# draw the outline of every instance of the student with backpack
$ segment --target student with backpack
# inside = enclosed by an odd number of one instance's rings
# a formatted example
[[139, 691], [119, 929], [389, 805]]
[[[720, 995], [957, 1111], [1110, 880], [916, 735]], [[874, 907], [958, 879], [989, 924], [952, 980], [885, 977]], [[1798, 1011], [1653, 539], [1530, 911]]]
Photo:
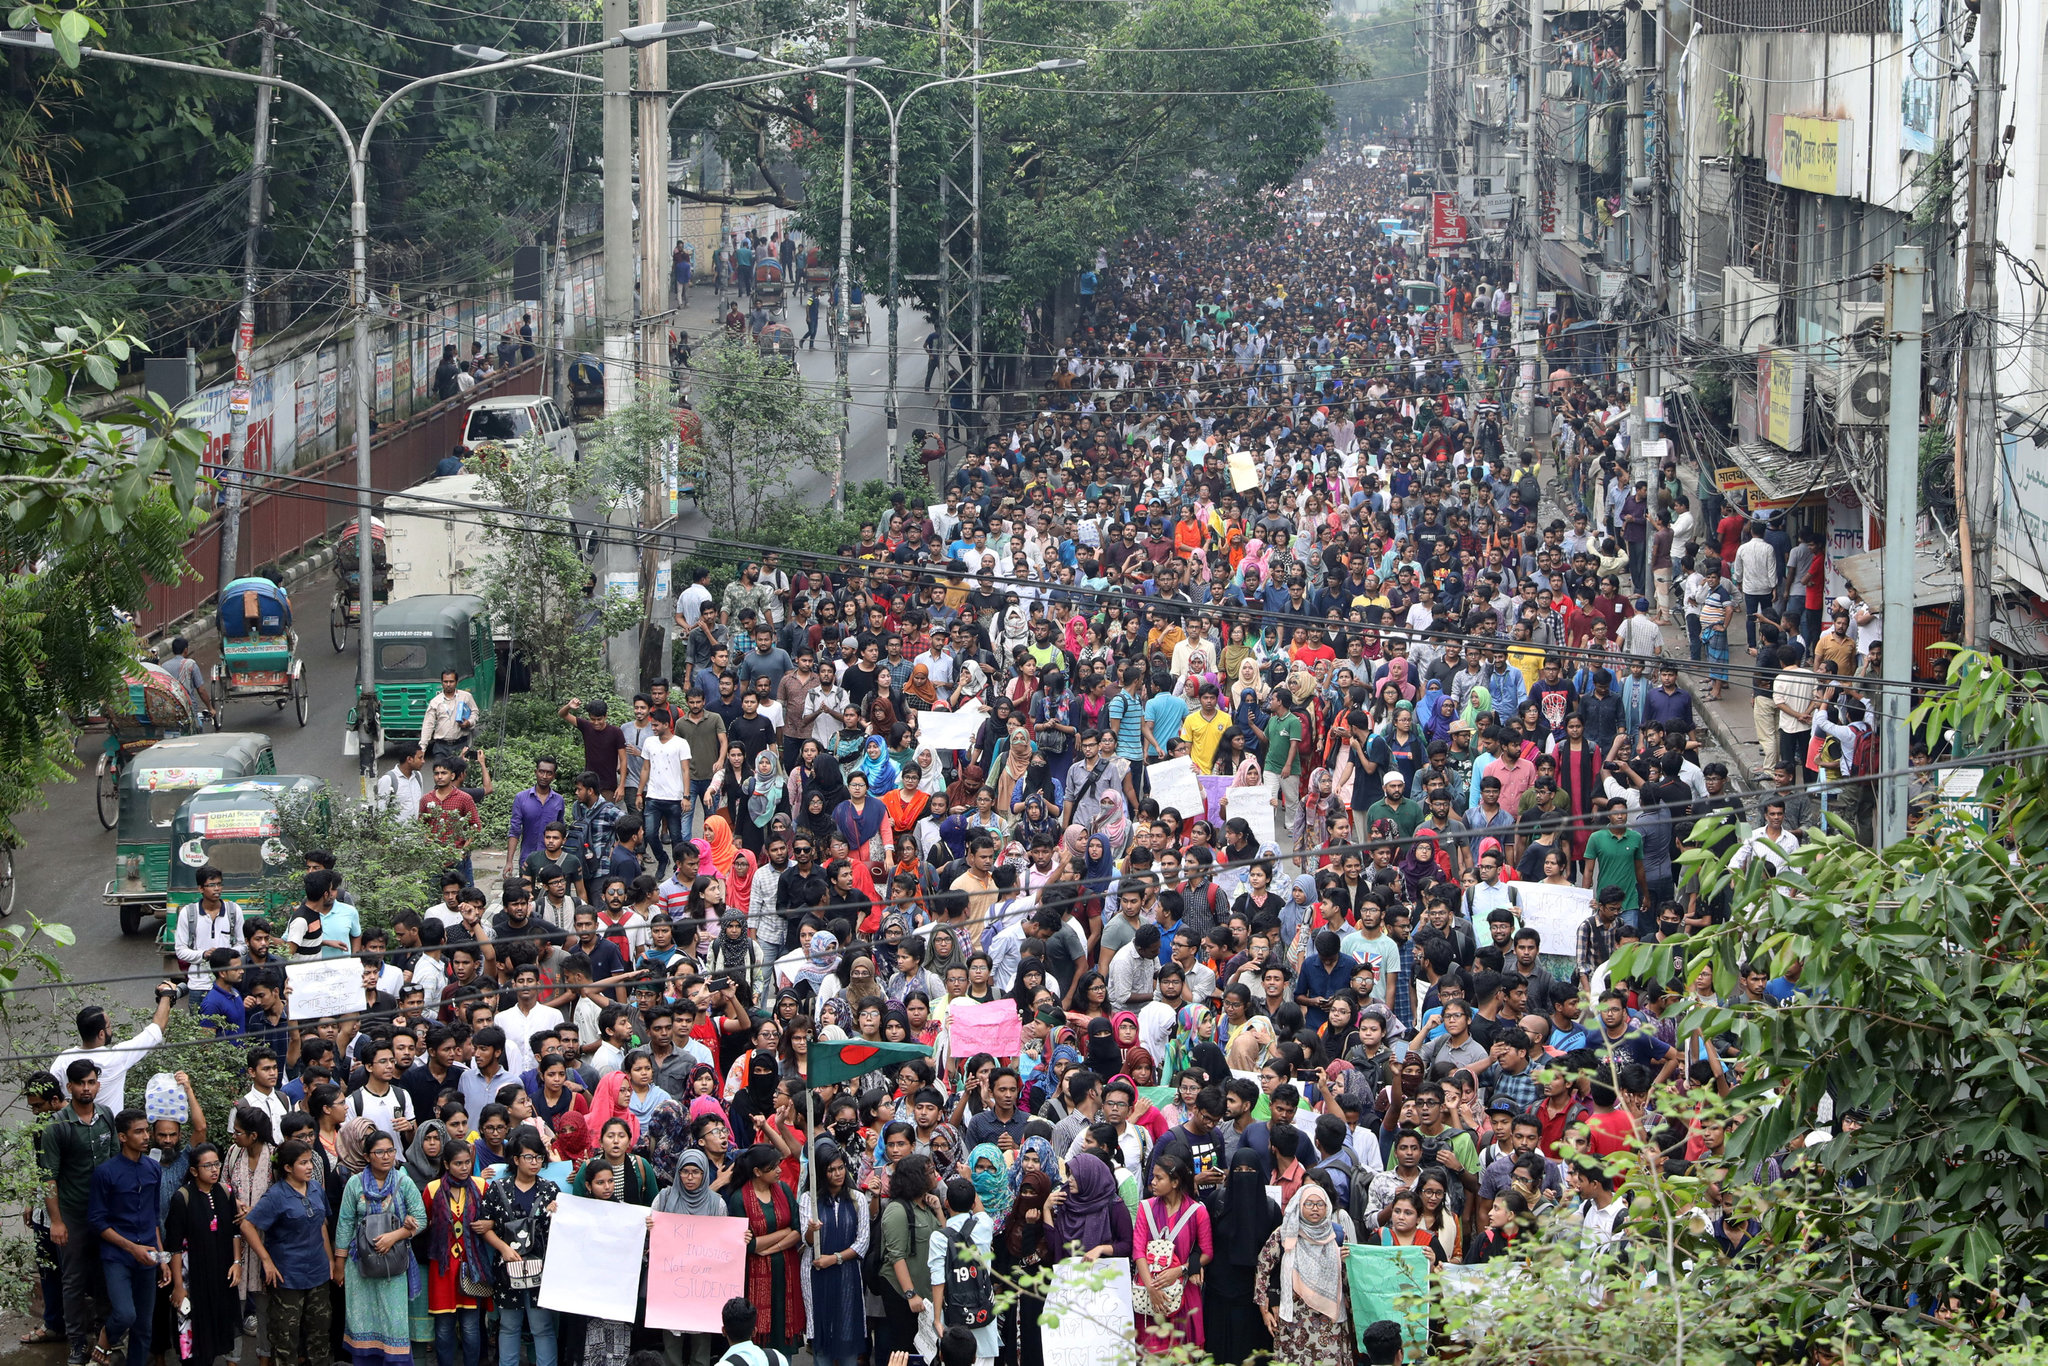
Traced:
[[958, 1327], [973, 1333], [975, 1362], [988, 1366], [1002, 1348], [996, 1315], [990, 1266], [995, 1220], [982, 1206], [973, 1181], [956, 1176], [946, 1183], [946, 1203], [951, 1216], [930, 1240], [927, 1261], [935, 1322], [946, 1332]]

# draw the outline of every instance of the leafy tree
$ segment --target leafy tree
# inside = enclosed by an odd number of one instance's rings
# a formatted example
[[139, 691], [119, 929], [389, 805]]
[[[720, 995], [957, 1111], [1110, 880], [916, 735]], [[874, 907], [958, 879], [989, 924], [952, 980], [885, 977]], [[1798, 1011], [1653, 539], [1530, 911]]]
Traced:
[[725, 334], [693, 359], [692, 404], [701, 424], [697, 450], [697, 499], [717, 535], [752, 541], [763, 526], [807, 512], [804, 496], [790, 486], [791, 477], [803, 468], [823, 473], [834, 469], [840, 418], [835, 404], [811, 388], [785, 361], [764, 359], [750, 339]]
[[[1176, 227], [1202, 212], [1223, 219], [1263, 213], [1268, 190], [1284, 185], [1323, 145], [1331, 101], [1320, 88], [1343, 69], [1335, 41], [1324, 31], [1324, 7], [1305, 0], [1170, 0], [1073, 4], [1055, 0], [983, 0], [984, 70], [1007, 69], [1050, 58], [1086, 56], [1087, 69], [989, 82], [982, 87], [984, 269], [1010, 278], [985, 290], [984, 333], [992, 350], [1020, 351], [1019, 311], [1070, 289], [1079, 266], [1102, 247], [1138, 231]], [[941, 172], [961, 185], [969, 171], [959, 123], [939, 102], [970, 98], [965, 88], [920, 95], [903, 120], [900, 237], [903, 276], [932, 275], [938, 262]], [[840, 86], [828, 79], [772, 107], [799, 132], [807, 198], [803, 225], [823, 244], [836, 245], [842, 139]], [[857, 271], [872, 294], [887, 286], [888, 123], [877, 99], [857, 91], [854, 206]], [[861, 48], [888, 63], [866, 75], [895, 102], [939, 67], [935, 7], [915, 0], [883, 0], [864, 6]], [[905, 279], [905, 295], [928, 308], [938, 300], [935, 282]], [[956, 39], [949, 70], [960, 73], [965, 50]]]
[[41, 269], [0, 264], [0, 423], [9, 434], [0, 454], [0, 600], [0, 786], [0, 838], [13, 834], [6, 816], [39, 798], [39, 786], [73, 768], [71, 718], [91, 714], [121, 694], [140, 647], [122, 614], [144, 599], [151, 583], [174, 583], [184, 569], [182, 544], [191, 527], [204, 437], [173, 426], [170, 412], [152, 398], [117, 404], [90, 421], [80, 414], [81, 400], [113, 385], [116, 368], [136, 347], [120, 325], [65, 313]]
[[579, 548], [575, 520], [602, 526], [634, 485], [621, 482], [619, 462], [602, 456], [581, 462], [560, 452], [532, 433], [512, 447], [490, 442], [478, 447], [471, 465], [481, 476], [488, 506], [518, 511], [487, 510], [479, 514], [486, 551], [478, 576], [478, 591], [488, 604], [494, 623], [510, 630], [513, 653], [533, 671], [536, 688], [547, 697], [585, 677], [592, 661], [602, 656], [602, 640], [642, 618], [641, 603], [607, 598], [592, 591], [591, 571]]
[[1348, 126], [1351, 136], [1358, 142], [1386, 141], [1382, 135], [1403, 129], [1413, 103], [1426, 97], [1427, 79], [1418, 32], [1425, 19], [1414, 0], [1392, 0], [1353, 18], [1332, 21], [1346, 57], [1358, 64], [1352, 83], [1333, 90], [1334, 118], [1340, 127]]
[[[1952, 690], [1932, 697], [1915, 716], [1931, 744], [1993, 756], [1972, 808], [1935, 813], [1910, 838], [1882, 852], [1861, 847], [1842, 830], [1811, 836], [1774, 878], [1761, 858], [1731, 876], [1702, 847], [1686, 854], [1707, 893], [1726, 887], [1736, 908], [1732, 920], [1686, 941], [1686, 975], [1711, 972], [1716, 1001], [1695, 1003], [1676, 1023], [1681, 1034], [1734, 1035], [1749, 1062], [1731, 1100], [1755, 1109], [1729, 1143], [1739, 1161], [1761, 1162], [1825, 1115], [1858, 1111], [1862, 1124], [1827, 1145], [1819, 1162], [1834, 1178], [1867, 1187], [1872, 1197], [1816, 1215], [1817, 1277], [1833, 1285], [1843, 1312], [1883, 1313], [1956, 1286], [1977, 1295], [2037, 1281], [2048, 1258], [2048, 1180], [2040, 1135], [2048, 1130], [2048, 1056], [2032, 1026], [2048, 1006], [2048, 972], [2039, 950], [2048, 921], [2048, 816], [2040, 799], [2048, 773], [2048, 707], [2039, 673], [2020, 678], [1979, 656], [1964, 655], [1950, 667]], [[1750, 957], [1796, 979], [1800, 994], [1785, 1008], [1736, 1005], [1738, 963]], [[1619, 954], [1614, 969], [1622, 977], [1661, 975], [1657, 949], [1646, 946]], [[1710, 845], [1718, 832], [1703, 829], [1695, 839]]]

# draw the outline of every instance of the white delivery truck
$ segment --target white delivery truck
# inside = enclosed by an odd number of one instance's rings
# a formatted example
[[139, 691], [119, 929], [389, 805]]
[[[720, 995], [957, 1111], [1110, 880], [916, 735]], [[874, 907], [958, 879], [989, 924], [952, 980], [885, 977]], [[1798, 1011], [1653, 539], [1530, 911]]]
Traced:
[[486, 549], [480, 508], [490, 502], [480, 476], [467, 472], [428, 480], [386, 500], [383, 511], [393, 601], [429, 594], [463, 594], [479, 592], [476, 571]]

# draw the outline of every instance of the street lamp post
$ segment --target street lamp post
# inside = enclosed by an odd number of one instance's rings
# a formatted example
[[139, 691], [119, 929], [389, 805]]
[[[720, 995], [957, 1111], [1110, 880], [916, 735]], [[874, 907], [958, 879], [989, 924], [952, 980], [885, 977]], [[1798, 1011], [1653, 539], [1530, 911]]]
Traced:
[[[868, 81], [844, 72], [839, 77], [869, 90], [883, 106], [889, 124], [888, 193], [888, 331], [885, 418], [889, 476], [893, 483], [898, 480], [899, 411], [898, 390], [900, 293], [899, 244], [900, 122], [907, 105], [919, 94], [942, 87], [1036, 73], [1076, 69], [1087, 65], [1083, 58], [1060, 58], [1041, 61], [1027, 66], [986, 73], [972, 73], [935, 80], [911, 89], [893, 107], [884, 93]], [[850, 165], [845, 172], [850, 183]]]
[[[372, 563], [370, 388], [374, 381], [368, 317], [366, 180], [368, 147], [377, 125], [397, 101], [420, 89], [459, 78], [524, 67], [619, 47], [634, 47], [713, 31], [707, 22], [675, 21], [627, 28], [614, 38], [522, 57], [502, 57], [484, 65], [418, 78], [396, 90], [375, 109], [358, 138], [351, 138], [346, 126], [332, 107], [306, 87], [281, 78], [97, 48], [79, 48], [83, 56], [121, 63], [221, 78], [288, 91], [308, 101], [328, 120], [341, 142], [350, 173], [351, 203], [351, 299], [352, 303], [357, 512], [360, 562], [366, 573]], [[375, 762], [375, 675], [373, 647], [374, 593], [362, 590], [356, 720], [361, 733], [359, 769], [367, 783]], [[47, 32], [13, 30], [0, 32], [0, 43], [51, 50], [55, 47]]]

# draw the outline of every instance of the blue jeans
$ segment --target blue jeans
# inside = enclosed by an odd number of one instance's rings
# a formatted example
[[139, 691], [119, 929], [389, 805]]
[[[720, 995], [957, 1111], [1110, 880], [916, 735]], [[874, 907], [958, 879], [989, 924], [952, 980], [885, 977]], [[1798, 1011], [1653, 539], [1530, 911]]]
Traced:
[[522, 1330], [530, 1332], [533, 1340], [535, 1366], [557, 1366], [556, 1339], [557, 1317], [555, 1312], [535, 1305], [510, 1305], [503, 1298], [499, 1302], [499, 1366], [521, 1366]]
[[[658, 879], [665, 877], [673, 857], [672, 850], [689, 839], [684, 801], [648, 798], [644, 801], [643, 814], [648, 845], [658, 860]], [[664, 847], [664, 829], [669, 832], [667, 847]]]
[[461, 1308], [454, 1311], [432, 1315], [435, 1328], [435, 1351], [437, 1366], [456, 1366], [455, 1355], [459, 1339], [462, 1354], [462, 1366], [480, 1366], [482, 1343], [482, 1310], [475, 1308]]
[[[681, 817], [681, 837], [685, 840], [691, 839], [696, 830], [695, 818], [698, 807], [708, 791], [710, 784], [710, 778], [693, 779], [690, 784], [688, 801], [684, 802]], [[706, 811], [707, 820], [710, 813]]]
[[128, 1341], [127, 1366], [146, 1366], [150, 1355], [153, 1316], [159, 1269], [154, 1262], [144, 1266], [125, 1253], [119, 1260], [102, 1260], [110, 1311], [102, 1329], [110, 1349], [121, 1342], [125, 1334]]

